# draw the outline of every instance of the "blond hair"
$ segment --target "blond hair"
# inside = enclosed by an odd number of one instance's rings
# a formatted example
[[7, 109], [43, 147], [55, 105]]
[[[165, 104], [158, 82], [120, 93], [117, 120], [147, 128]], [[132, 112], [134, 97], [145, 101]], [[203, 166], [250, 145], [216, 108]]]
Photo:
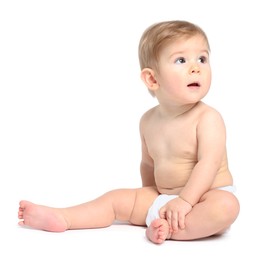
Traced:
[[158, 71], [158, 66], [159, 56], [161, 51], [165, 46], [173, 41], [181, 38], [186, 39], [196, 35], [201, 35], [205, 39], [209, 50], [210, 48], [208, 39], [204, 31], [198, 26], [190, 22], [177, 20], [167, 21], [156, 23], [147, 28], [142, 35], [141, 39], [140, 39], [138, 52], [139, 56], [139, 61], [141, 70], [148, 68], [153, 69]]

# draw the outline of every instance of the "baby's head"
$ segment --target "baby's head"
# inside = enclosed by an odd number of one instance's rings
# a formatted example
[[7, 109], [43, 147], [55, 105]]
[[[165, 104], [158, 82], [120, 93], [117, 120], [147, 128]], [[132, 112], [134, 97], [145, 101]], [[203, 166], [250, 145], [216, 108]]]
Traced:
[[138, 52], [141, 71], [145, 68], [149, 68], [157, 72], [158, 72], [158, 68], [159, 56], [162, 50], [168, 45], [177, 40], [182, 39], [188, 39], [194, 36], [201, 35], [205, 40], [208, 46], [208, 51], [210, 48], [207, 36], [203, 30], [198, 26], [192, 23], [185, 21], [175, 20], [170, 21], [166, 21], [154, 24], [147, 28], [142, 35], [139, 43], [139, 47]]

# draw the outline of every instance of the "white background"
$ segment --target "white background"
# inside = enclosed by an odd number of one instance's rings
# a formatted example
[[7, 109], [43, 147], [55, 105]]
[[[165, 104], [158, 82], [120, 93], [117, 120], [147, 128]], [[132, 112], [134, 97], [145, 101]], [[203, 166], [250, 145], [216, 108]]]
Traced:
[[[199, 259], [240, 259], [246, 257], [264, 259], [269, 256], [264, 237], [268, 234], [268, 138], [268, 87], [269, 53], [267, 1], [182, 1], [176, 0], [156, 1], [58, 1], [10, 1], [0, 1], [0, 183], [1, 227], [0, 231], [2, 259], [13, 259], [18, 256], [22, 259], [84, 259], [109, 257], [120, 259], [154, 258], [153, 259], [199, 257]], [[140, 79], [137, 49], [141, 34], [151, 23], [173, 19], [188, 20], [201, 26], [207, 34], [211, 45], [211, 61], [213, 73], [212, 87], [204, 101], [213, 106], [221, 112], [226, 123], [228, 139], [227, 143], [230, 168], [233, 173], [241, 206], [241, 214], [228, 234], [222, 238], [188, 242], [177, 242], [167, 241], [161, 246], [152, 245], [144, 238], [144, 228], [116, 225], [106, 229], [71, 231], [59, 234], [20, 228], [17, 224], [18, 200], [26, 199], [34, 202], [58, 207], [71, 205], [87, 201], [111, 189], [141, 186], [139, 173], [140, 145], [138, 126], [140, 115], [157, 102], [150, 95]]]

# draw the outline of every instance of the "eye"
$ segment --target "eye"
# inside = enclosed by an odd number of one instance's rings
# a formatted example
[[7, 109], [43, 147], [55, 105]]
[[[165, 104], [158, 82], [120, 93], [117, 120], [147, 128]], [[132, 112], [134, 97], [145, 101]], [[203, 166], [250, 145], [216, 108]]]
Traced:
[[176, 64], [182, 64], [186, 62], [185, 58], [181, 57], [179, 59], [178, 57], [175, 61]]
[[198, 60], [199, 62], [200, 63], [204, 63], [202, 64], [207, 63], [208, 59], [206, 56], [202, 56], [201, 57], [200, 56]]

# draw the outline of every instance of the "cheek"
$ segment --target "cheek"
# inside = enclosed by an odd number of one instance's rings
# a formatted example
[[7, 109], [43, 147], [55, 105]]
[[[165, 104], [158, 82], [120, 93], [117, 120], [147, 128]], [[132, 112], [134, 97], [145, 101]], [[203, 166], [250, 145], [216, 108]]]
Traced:
[[160, 86], [166, 86], [164, 87], [171, 89], [169, 90], [176, 89], [177, 89], [182, 86], [186, 85], [185, 78], [186, 80], [186, 73], [185, 75], [183, 71], [173, 70], [172, 68], [168, 68], [170, 69], [164, 71], [163, 69], [162, 73], [157, 77], [157, 80]]
[[206, 80], [210, 86], [212, 78], [211, 76], [211, 72], [209, 72], [206, 78]]
[[212, 73], [211, 69], [209, 68], [207, 71], [207, 75], [208, 81], [211, 81]]
[[178, 88], [178, 86], [182, 85], [181, 84], [181, 80], [178, 76], [174, 75], [171, 75], [171, 76], [165, 79], [162, 79], [161, 84], [167, 88], [171, 89]]
[[176, 72], [178, 73], [172, 73], [170, 76], [169, 81], [171, 85], [178, 88], [179, 87], [186, 84], [185, 83], [186, 76], [183, 75], [185, 74], [180, 73]]

